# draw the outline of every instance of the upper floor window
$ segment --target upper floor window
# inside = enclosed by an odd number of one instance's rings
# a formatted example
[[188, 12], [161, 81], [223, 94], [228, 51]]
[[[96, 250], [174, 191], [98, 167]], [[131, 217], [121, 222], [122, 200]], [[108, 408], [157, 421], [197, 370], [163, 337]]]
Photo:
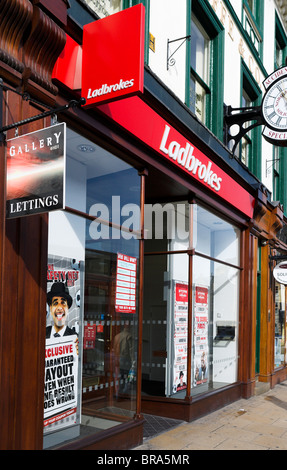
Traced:
[[[242, 139], [241, 148], [241, 160], [247, 167], [250, 162], [252, 146], [251, 135], [251, 131], [247, 132]], [[251, 107], [253, 104], [251, 99], [245, 89], [243, 89], [242, 98], [242, 107]], [[248, 122], [246, 125], [252, 124]]]
[[243, 0], [243, 13], [242, 20], [243, 26], [250, 42], [256, 51], [258, 55], [262, 54], [263, 27], [264, 7], [264, 3], [260, 0]]
[[86, 3], [90, 9], [96, 13], [100, 18], [104, 18], [105, 17], [118, 12], [122, 10], [123, 8], [123, 0], [100, 0], [102, 1], [94, 0], [83, 0], [83, 3]]
[[192, 110], [202, 122], [205, 122], [206, 118], [207, 99], [210, 94], [209, 81], [210, 46], [210, 38], [202, 26], [194, 15], [192, 15], [191, 30], [191, 63], [190, 86], [190, 106]]
[[189, 59], [190, 63], [189, 88], [186, 100], [189, 107], [195, 113], [199, 120], [205, 124], [219, 139], [223, 140], [223, 88], [224, 62], [223, 58], [224, 36], [224, 29], [208, 0], [192, 1], [192, 6], [190, 28], [191, 39], [189, 43], [190, 51]]
[[287, 39], [286, 35], [278, 18], [276, 14], [275, 33], [275, 59], [274, 61], [275, 69], [278, 68], [282, 67], [285, 63], [287, 51]]

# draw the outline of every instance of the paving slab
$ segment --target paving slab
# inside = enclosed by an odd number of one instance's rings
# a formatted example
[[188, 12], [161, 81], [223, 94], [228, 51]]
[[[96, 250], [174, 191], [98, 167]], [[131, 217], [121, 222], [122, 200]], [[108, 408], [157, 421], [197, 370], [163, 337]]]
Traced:
[[183, 451], [194, 450], [252, 450], [256, 451], [265, 450], [287, 450], [287, 381], [286, 381], [263, 393], [254, 396], [247, 400], [241, 399], [235, 402], [190, 423], [184, 422], [174, 422], [172, 429], [160, 431], [157, 435], [145, 438], [143, 444], [133, 449], [138, 451], [145, 450], [179, 450]]

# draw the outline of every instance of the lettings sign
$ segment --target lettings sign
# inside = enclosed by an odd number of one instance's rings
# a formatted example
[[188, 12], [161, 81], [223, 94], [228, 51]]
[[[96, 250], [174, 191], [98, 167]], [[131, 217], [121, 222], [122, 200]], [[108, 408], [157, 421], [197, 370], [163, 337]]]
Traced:
[[65, 208], [64, 196], [65, 194], [65, 170], [66, 136], [66, 127], [65, 122], [57, 125], [53, 126], [11, 139], [7, 141], [7, 170], [6, 193], [6, 218], [14, 218], [29, 215], [42, 213]]

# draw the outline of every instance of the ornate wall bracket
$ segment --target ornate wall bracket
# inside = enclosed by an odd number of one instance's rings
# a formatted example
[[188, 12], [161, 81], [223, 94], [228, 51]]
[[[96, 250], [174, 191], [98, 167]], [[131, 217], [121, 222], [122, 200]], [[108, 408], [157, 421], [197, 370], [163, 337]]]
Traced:
[[[225, 106], [224, 111], [224, 122], [225, 144], [229, 147], [230, 142], [234, 141], [231, 151], [233, 156], [234, 156], [236, 148], [242, 138], [251, 130], [256, 127], [264, 124], [264, 122], [261, 110], [261, 106], [255, 107], [249, 107], [233, 108], [230, 106]], [[233, 125], [237, 125], [239, 127], [238, 132], [231, 136], [230, 130]]]
[[[189, 36], [182, 37], [174, 40], [167, 40], [167, 69], [168, 71], [170, 66], [174, 66], [176, 62], [174, 58], [173, 57], [174, 55], [178, 50], [186, 41], [191, 39], [191, 35], [187, 35]], [[172, 43], [180, 41], [180, 40], [182, 41], [181, 43], [171, 55], [169, 45]]]

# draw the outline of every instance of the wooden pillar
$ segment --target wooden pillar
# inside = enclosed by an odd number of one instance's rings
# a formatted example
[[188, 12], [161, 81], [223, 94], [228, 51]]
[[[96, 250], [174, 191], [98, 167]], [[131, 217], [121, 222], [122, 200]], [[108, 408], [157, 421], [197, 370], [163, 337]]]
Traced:
[[272, 291], [270, 288], [270, 282], [269, 249], [269, 245], [261, 247], [261, 262], [262, 266], [261, 273], [261, 317], [260, 322], [261, 326], [260, 335], [260, 365], [259, 380], [262, 382], [266, 382], [270, 383], [273, 367], [274, 347], [273, 349], [274, 338], [272, 338], [272, 331], [273, 331], [271, 319], [272, 319]]
[[141, 212], [140, 229], [141, 234], [139, 242], [139, 303], [138, 326], [137, 365], [137, 375], [136, 408], [136, 416], [138, 419], [142, 419], [141, 408], [141, 391], [142, 361], [142, 348], [143, 326], [143, 296], [144, 274], [144, 216], [145, 194], [145, 179], [148, 174], [147, 170], [144, 170], [138, 174], [140, 174], [141, 182], [140, 208]]
[[256, 341], [256, 287], [257, 251], [257, 241], [250, 233], [249, 229], [242, 233], [241, 257], [243, 269], [241, 274], [240, 297], [240, 317], [239, 362], [239, 378], [242, 383], [242, 396], [247, 399], [254, 394], [255, 382], [255, 363]]
[[[0, 413], [1, 417], [0, 436], [0, 450], [42, 450], [43, 422], [45, 347], [47, 251], [48, 235], [48, 215], [36, 215], [10, 220], [5, 219], [6, 199], [6, 174], [5, 139], [0, 142], [0, 266], [1, 273], [0, 302]], [[61, 28], [40, 9], [42, 1], [16, 0], [0, 0], [0, 75], [4, 84], [15, 90], [4, 92], [1, 97], [1, 108], [0, 123], [1, 127], [38, 114], [43, 110], [31, 105], [15, 92], [29, 92], [31, 97], [50, 105], [55, 104], [57, 90], [51, 81], [51, 73], [55, 62], [65, 43], [65, 35]], [[50, 125], [50, 122], [44, 120], [19, 128], [19, 135]], [[50, 6], [62, 4], [68, 6], [63, 0], [57, 1], [51, 0]], [[8, 131], [7, 139], [14, 137], [14, 131]]]

